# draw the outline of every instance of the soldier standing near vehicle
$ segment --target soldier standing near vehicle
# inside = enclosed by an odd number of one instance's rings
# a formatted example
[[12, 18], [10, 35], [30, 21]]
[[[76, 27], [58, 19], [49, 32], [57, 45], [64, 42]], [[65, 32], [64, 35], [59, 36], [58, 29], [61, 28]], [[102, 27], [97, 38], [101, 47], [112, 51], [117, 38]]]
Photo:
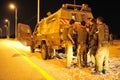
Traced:
[[78, 45], [77, 49], [77, 53], [78, 65], [79, 68], [86, 67], [87, 67], [87, 48], [88, 44], [87, 46], [88, 38], [88, 33], [86, 29], [85, 24], [86, 24], [85, 21], [81, 21], [81, 26], [79, 27], [77, 27], [77, 35], [78, 33], [77, 41]]
[[90, 23], [90, 27], [91, 27], [89, 31], [89, 51], [91, 62], [92, 63], [91, 67], [94, 67], [95, 65], [95, 57], [98, 46], [98, 31], [96, 21], [95, 19], [91, 19]]
[[110, 41], [110, 45], [113, 45], [113, 37], [112, 32], [109, 36], [109, 41], [110, 39], [109, 43]]
[[98, 17], [96, 23], [97, 21], [98, 27], [97, 25], [98, 29], [98, 49], [96, 55], [96, 68], [97, 66], [96, 71], [95, 73], [98, 74], [105, 74], [107, 71], [109, 67], [108, 61], [109, 59], [109, 41], [108, 43], [109, 39], [109, 29], [107, 25], [103, 22], [103, 18], [102, 17]]
[[70, 28], [68, 29], [68, 33], [67, 34], [68, 40], [66, 42], [66, 47], [67, 61], [67, 66], [65, 66], [69, 69], [70, 69], [72, 65], [73, 53], [73, 46], [75, 43], [74, 39], [73, 41], [74, 34], [76, 34], [75, 29], [76, 28], [75, 24], [75, 20], [71, 19], [69, 23], [70, 24]]

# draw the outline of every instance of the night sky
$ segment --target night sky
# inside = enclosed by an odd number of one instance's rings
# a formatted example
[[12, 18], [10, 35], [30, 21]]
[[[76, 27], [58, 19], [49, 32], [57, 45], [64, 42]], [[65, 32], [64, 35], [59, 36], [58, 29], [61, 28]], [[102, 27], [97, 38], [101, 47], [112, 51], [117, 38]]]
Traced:
[[[12, 1], [12, 3], [16, 4], [18, 11], [18, 23], [21, 22], [19, 23], [24, 23], [30, 25], [33, 31], [35, 24], [36, 26], [37, 20], [37, 0], [0, 0], [0, 26], [4, 31], [4, 26], [5, 24], [4, 19], [7, 18], [10, 20], [11, 26], [10, 24], [11, 29], [11, 33], [9, 34], [13, 35], [14, 33], [14, 25], [15, 19], [14, 19], [15, 17], [14, 10], [11, 10], [9, 7], [9, 5]], [[96, 17], [101, 16], [105, 19], [106, 24], [108, 24], [110, 29], [110, 33], [113, 33], [115, 35], [120, 35], [119, 28], [120, 26], [119, 25], [120, 21], [119, 23], [120, 15], [120, 8], [119, 4], [120, 5], [118, 0], [113, 0], [115, 1], [111, 0], [76, 0], [76, 4], [80, 5], [83, 4], [88, 4], [92, 9], [93, 16], [96, 18]], [[53, 13], [59, 9], [63, 5], [61, 4], [68, 3], [74, 3], [74, 0], [39, 0], [41, 1], [40, 6], [41, 9], [40, 14], [41, 20], [44, 17], [46, 17], [46, 14], [49, 10], [52, 14]]]

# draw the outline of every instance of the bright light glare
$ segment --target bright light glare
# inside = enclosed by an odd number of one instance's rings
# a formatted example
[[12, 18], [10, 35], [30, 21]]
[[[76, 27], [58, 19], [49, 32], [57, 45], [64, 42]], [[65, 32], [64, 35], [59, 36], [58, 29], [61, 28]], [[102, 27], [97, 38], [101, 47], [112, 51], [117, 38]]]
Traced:
[[15, 9], [15, 5], [14, 4], [10, 4], [10, 8], [13, 9]]
[[26, 46], [19, 42], [20, 41], [12, 40], [6, 40], [3, 42], [7, 43], [5, 44], [13, 47], [13, 45], [16, 49], [17, 48], [21, 49], [25, 51], [30, 51], [30, 46]]
[[10, 20], [6, 19], [5, 18], [5, 22], [8, 22]]

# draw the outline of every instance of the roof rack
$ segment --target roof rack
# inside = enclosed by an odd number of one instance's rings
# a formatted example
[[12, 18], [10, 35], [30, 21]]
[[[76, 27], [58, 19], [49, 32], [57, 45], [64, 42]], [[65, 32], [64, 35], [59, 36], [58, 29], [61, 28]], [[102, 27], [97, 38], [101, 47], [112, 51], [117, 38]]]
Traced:
[[91, 11], [91, 8], [86, 4], [79, 5], [71, 4], [64, 4], [63, 3], [62, 8], [75, 10], [87, 11]]
[[82, 6], [80, 5], [68, 4], [64, 4], [63, 3], [62, 8], [68, 9], [79, 10], [80, 10]]

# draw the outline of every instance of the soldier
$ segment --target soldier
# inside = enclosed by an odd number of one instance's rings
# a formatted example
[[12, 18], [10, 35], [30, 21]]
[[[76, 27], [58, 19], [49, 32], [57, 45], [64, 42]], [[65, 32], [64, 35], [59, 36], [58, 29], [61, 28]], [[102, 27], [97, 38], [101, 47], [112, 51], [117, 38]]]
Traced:
[[110, 44], [113, 45], [113, 37], [112, 32], [109, 36]]
[[98, 46], [98, 33], [97, 35], [98, 29], [97, 28], [96, 21], [97, 20], [93, 19], [90, 21], [90, 25], [91, 27], [89, 31], [89, 52], [91, 60], [92, 65], [90, 66], [94, 67], [95, 65], [95, 57]]
[[109, 54], [109, 43], [108, 45], [109, 37], [109, 29], [107, 25], [103, 22], [103, 18], [102, 17], [98, 17], [96, 23], [97, 21], [98, 27], [98, 48], [95, 58], [96, 56], [96, 68], [97, 66], [95, 74], [105, 74], [107, 72], [108, 68], [109, 64], [108, 66]]
[[77, 52], [78, 66], [79, 68], [83, 67], [87, 67], [87, 46], [88, 38], [88, 34], [86, 30], [85, 23], [86, 25], [85, 21], [81, 21], [81, 26], [77, 28], [77, 35], [78, 33], [77, 41], [78, 43]]
[[67, 61], [67, 66], [66, 66], [68, 69], [71, 68], [72, 64], [73, 54], [73, 46], [75, 43], [74, 39], [73, 38], [75, 33], [76, 35], [75, 28], [76, 28], [75, 24], [75, 20], [71, 19], [69, 23], [70, 24], [70, 28], [68, 29], [68, 33], [67, 34], [68, 40], [66, 40], [66, 47]]

